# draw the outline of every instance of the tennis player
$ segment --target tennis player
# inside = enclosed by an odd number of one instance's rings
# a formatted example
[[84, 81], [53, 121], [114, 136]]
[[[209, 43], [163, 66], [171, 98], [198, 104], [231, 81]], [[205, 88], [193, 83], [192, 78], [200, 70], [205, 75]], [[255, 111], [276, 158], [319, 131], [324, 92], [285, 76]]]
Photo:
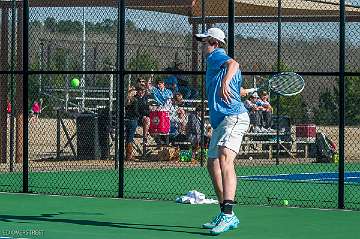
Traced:
[[206, 81], [206, 88], [208, 99], [208, 105], [210, 117], [210, 121], [213, 131], [208, 151], [208, 162], [207, 166], [220, 206], [221, 212], [210, 222], [202, 225], [202, 227], [210, 229], [211, 235], [217, 235], [221, 233], [237, 227], [239, 222], [233, 211], [237, 181], [234, 166], [234, 160], [239, 151], [243, 136], [249, 126], [250, 120], [246, 109], [241, 100], [241, 91], [245, 91], [241, 88], [242, 82], [242, 77], [239, 68], [239, 64], [225, 53], [226, 40], [224, 32], [220, 29], [216, 28], [210, 28], [207, 32], [200, 34], [196, 34], [195, 38], [202, 43], [202, 49], [207, 58]]

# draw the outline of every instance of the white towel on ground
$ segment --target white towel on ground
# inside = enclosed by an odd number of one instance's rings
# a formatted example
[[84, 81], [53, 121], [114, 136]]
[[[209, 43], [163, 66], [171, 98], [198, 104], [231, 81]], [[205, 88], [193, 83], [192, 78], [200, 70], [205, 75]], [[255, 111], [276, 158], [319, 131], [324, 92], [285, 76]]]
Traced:
[[191, 190], [193, 191], [189, 191], [185, 196], [183, 196], [176, 198], [176, 202], [178, 203], [189, 204], [218, 204], [218, 201], [213, 199], [206, 199], [205, 195], [202, 193], [195, 190]]

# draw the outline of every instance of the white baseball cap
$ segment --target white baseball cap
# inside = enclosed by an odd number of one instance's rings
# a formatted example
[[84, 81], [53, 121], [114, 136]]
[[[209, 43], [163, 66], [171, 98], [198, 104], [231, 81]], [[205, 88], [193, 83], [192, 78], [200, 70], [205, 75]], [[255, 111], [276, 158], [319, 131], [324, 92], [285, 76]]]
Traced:
[[196, 39], [199, 41], [200, 41], [204, 38], [211, 37], [216, 39], [224, 43], [226, 43], [226, 39], [225, 34], [221, 29], [217, 28], [211, 28], [207, 30], [207, 32], [199, 34], [195, 34]]

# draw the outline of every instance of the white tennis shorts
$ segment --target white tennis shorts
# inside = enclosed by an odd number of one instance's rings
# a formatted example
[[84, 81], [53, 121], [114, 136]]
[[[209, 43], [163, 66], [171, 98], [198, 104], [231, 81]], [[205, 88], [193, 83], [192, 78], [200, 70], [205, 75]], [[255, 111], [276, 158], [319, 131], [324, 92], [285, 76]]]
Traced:
[[243, 136], [248, 129], [250, 122], [249, 116], [247, 112], [236, 115], [226, 116], [223, 121], [219, 124], [217, 128], [213, 130], [208, 151], [208, 155], [209, 159], [214, 159], [218, 158], [219, 154], [219, 146], [223, 146], [230, 149], [236, 153], [238, 153], [243, 139]]

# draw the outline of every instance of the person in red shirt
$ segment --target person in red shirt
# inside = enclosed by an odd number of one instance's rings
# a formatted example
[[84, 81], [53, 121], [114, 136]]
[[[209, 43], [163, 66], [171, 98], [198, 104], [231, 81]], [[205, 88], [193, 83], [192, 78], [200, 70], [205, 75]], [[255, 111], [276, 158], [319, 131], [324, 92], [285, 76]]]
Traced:
[[36, 100], [35, 100], [32, 106], [32, 110], [31, 108], [32, 114], [32, 119], [34, 119], [35, 123], [38, 119], [39, 115], [41, 111], [41, 104]]
[[11, 103], [9, 99], [7, 99], [7, 113], [10, 114], [11, 114], [12, 110], [12, 108]]

